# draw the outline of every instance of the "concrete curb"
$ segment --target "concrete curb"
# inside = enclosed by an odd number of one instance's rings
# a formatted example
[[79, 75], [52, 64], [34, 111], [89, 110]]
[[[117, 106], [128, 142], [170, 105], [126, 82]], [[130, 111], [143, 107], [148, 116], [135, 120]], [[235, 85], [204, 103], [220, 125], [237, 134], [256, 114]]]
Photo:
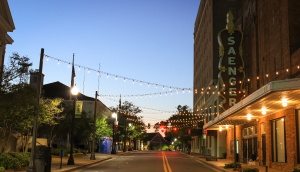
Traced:
[[229, 171], [225, 169], [220, 167], [207, 162], [200, 159], [196, 159], [199, 161], [200, 161], [205, 164], [209, 166], [217, 169], [218, 170], [225, 172], [229, 172]]
[[69, 172], [83, 168], [94, 164], [102, 162], [113, 158], [111, 157], [107, 158], [106, 158], [96, 161], [95, 161], [91, 163], [85, 164], [81, 166], [76, 167], [67, 169], [65, 170], [61, 169], [63, 170], [58, 170], [55, 172]]
[[180, 152], [183, 154], [199, 161], [200, 161], [205, 164], [211, 167], [221, 171], [224, 172], [231, 172], [227, 170], [218, 166], [212, 164], [202, 160], [200, 158], [186, 154], [187, 153]]
[[129, 152], [124, 152], [120, 154], [115, 154], [118, 155], [125, 155], [133, 153], [131, 151]]

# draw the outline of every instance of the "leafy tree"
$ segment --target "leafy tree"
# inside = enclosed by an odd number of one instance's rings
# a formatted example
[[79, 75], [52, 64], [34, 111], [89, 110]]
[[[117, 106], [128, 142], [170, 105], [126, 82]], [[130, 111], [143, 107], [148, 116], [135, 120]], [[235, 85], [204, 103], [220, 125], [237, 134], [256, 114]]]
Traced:
[[57, 136], [58, 131], [55, 132], [55, 127], [56, 129], [56, 130], [60, 128], [58, 126], [60, 121], [65, 118], [66, 114], [67, 113], [61, 113], [63, 112], [63, 108], [62, 105], [63, 99], [59, 98], [54, 98], [56, 99], [42, 99], [40, 103], [40, 116], [39, 121], [42, 125], [41, 124], [40, 130], [49, 138], [51, 147], [53, 139]]

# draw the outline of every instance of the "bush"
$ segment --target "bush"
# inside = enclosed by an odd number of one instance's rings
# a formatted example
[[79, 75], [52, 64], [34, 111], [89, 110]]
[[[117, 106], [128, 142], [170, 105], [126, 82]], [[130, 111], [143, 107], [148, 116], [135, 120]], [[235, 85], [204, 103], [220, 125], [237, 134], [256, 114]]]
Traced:
[[22, 167], [30, 165], [29, 164], [31, 159], [30, 154], [31, 153], [26, 152], [28, 153], [21, 153], [12, 152], [8, 153], [9, 155], [19, 160], [21, 164]]
[[[234, 162], [227, 164], [225, 164], [224, 168], [234, 168]], [[237, 162], [236, 165], [237, 168], [241, 168], [241, 164]]]
[[300, 172], [300, 167], [294, 167], [293, 170], [293, 172]]
[[257, 172], [257, 169], [253, 168], [255, 169], [251, 168], [247, 168], [242, 171], [244, 172]]
[[8, 153], [1, 153], [0, 156], [0, 167], [4, 167], [6, 169], [20, 169], [22, 165], [20, 161], [16, 158], [12, 156]]

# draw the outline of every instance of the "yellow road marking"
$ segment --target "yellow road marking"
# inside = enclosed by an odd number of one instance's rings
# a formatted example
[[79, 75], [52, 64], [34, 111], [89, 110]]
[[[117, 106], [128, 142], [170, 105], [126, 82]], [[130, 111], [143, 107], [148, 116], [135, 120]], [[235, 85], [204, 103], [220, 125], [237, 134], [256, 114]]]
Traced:
[[[166, 154], [165, 157], [165, 158], [169, 172], [173, 172], [172, 171], [169, 165]], [[164, 154], [165, 154], [165, 153], [164, 152]]]
[[166, 167], [165, 162], [164, 153], [162, 152], [163, 161], [164, 171], [167, 172], [168, 172]]

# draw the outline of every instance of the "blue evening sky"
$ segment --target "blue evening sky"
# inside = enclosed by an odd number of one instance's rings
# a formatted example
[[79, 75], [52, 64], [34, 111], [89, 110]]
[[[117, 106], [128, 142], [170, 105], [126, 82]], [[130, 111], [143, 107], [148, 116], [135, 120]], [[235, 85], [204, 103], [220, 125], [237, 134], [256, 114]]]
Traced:
[[[101, 70], [107, 72], [127, 77], [159, 84], [185, 88], [193, 86], [193, 31], [200, 0], [87, 0], [42, 0], [8, 0], [10, 8], [16, 29], [9, 35], [14, 39], [14, 43], [6, 47], [6, 63], [12, 52], [17, 52], [21, 55], [27, 55], [33, 63], [33, 69], [37, 69], [39, 64], [39, 56], [41, 47], [45, 49], [45, 54], [53, 57], [72, 62], [72, 54], [75, 53], [75, 63], [84, 66], [95, 69], [101, 64]], [[165, 91], [169, 89], [160, 87], [148, 86], [144, 84], [134, 83], [110, 76], [102, 75], [100, 79], [100, 87], [99, 94], [124, 95], [155, 93]], [[192, 107], [193, 99], [192, 93], [187, 92], [164, 96], [122, 99], [132, 101], [135, 105], [168, 111], [175, 111], [178, 104]], [[44, 84], [59, 81], [70, 87], [71, 77], [71, 69], [65, 64], [49, 59], [44, 61], [43, 73], [45, 74]], [[98, 78], [96, 72], [88, 72], [82, 68], [77, 67], [75, 81], [81, 92], [88, 96], [93, 97], [98, 89]], [[146, 123], [153, 123], [160, 120], [151, 120], [148, 118], [167, 119], [170, 115], [168, 114], [144, 114]], [[100, 98], [100, 100], [108, 107], [117, 105], [118, 101], [114, 102]]]

